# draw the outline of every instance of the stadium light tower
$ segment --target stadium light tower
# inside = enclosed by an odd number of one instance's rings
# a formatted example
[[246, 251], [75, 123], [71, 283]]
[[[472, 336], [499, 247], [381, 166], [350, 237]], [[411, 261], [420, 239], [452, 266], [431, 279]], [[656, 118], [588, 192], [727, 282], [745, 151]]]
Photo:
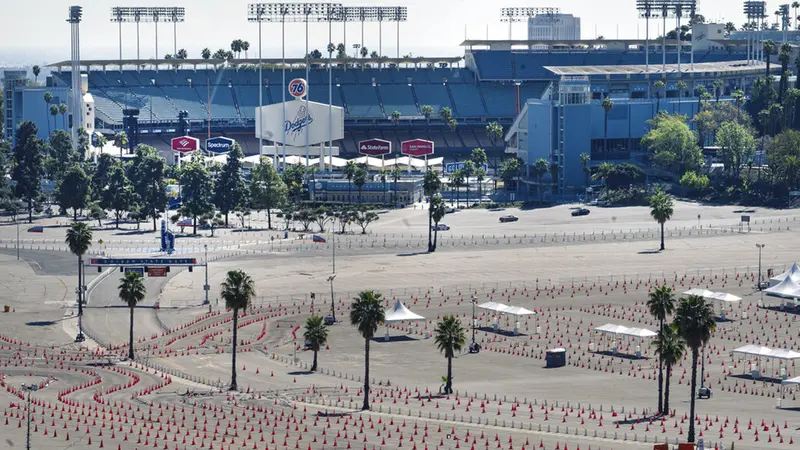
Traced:
[[[264, 86], [262, 56], [262, 25], [266, 11], [265, 4], [248, 4], [248, 22], [256, 22], [258, 25], [258, 49], [259, 85], [259, 106], [256, 118], [259, 129], [262, 125], [261, 109], [263, 105], [263, 92]], [[262, 133], [259, 132], [259, 156], [263, 155], [263, 140]]]
[[529, 18], [541, 15], [549, 15], [560, 14], [560, 8], [556, 7], [505, 7], [501, 9], [501, 22], [509, 22], [509, 34], [508, 39], [512, 40], [512, 26], [514, 22], [523, 22], [528, 21]]
[[749, 61], [753, 64], [756, 60], [760, 60], [760, 55], [762, 50], [759, 45], [760, 41], [759, 36], [761, 26], [760, 25], [763, 20], [766, 16], [766, 2], [762, 0], [748, 0], [744, 2], [744, 13], [748, 20], [748, 28], [752, 28], [748, 36]]
[[70, 6], [67, 22], [71, 25], [71, 67], [72, 75], [71, 79], [72, 85], [72, 119], [71, 134], [73, 150], [77, 150], [78, 141], [77, 137], [78, 128], [82, 126], [83, 117], [82, 110], [81, 78], [80, 73], [80, 32], [79, 27], [82, 17], [82, 6]]
[[645, 73], [649, 73], [649, 20], [654, 17], [658, 17], [659, 10], [655, 8], [655, 0], [637, 0], [637, 9], [640, 13], [640, 17], [644, 18], [646, 24], [645, 37], [646, 45], [645, 43], [646, 69]]
[[158, 59], [158, 22], [173, 22], [174, 53], [177, 53], [177, 24], [185, 21], [185, 8], [181, 7], [111, 7], [111, 22], [119, 24], [120, 60], [122, 60], [122, 23], [136, 23], [137, 59], [140, 60], [140, 50], [139, 27], [139, 22], [153, 22], [155, 25], [155, 59]]
[[786, 44], [788, 36], [788, 31], [791, 21], [789, 13], [790, 4], [783, 4], [779, 6], [779, 10], [781, 18], [782, 43]]

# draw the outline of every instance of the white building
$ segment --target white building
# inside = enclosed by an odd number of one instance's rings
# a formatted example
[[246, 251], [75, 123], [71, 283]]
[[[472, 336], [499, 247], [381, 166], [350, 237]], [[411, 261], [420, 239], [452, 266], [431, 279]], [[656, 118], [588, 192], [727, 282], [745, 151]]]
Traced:
[[529, 18], [528, 23], [528, 40], [577, 40], [581, 39], [580, 18], [576, 17], [571, 14], [562, 14], [540, 14]]

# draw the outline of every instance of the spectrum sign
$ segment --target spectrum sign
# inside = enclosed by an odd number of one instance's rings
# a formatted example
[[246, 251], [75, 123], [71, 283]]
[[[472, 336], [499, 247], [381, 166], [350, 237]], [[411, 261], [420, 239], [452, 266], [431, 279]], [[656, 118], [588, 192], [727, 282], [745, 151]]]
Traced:
[[206, 140], [206, 151], [214, 153], [225, 153], [231, 151], [235, 141], [232, 139], [224, 137], [215, 137]]
[[180, 137], [172, 138], [171, 143], [171, 149], [176, 152], [185, 153], [196, 151], [199, 149], [199, 139], [188, 136], [184, 136]]
[[359, 153], [363, 155], [374, 156], [380, 156], [392, 153], [391, 152], [391, 142], [386, 140], [378, 139], [368, 139], [370, 140], [359, 141]]

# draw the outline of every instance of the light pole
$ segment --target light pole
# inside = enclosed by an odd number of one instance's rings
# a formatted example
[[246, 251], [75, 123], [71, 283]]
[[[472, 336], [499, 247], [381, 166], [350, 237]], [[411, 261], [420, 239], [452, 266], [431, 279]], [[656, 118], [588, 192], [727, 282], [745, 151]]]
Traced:
[[760, 291], [762, 290], [761, 274], [762, 266], [762, 251], [765, 246], [765, 244], [755, 244], [758, 249], [759, 254], [758, 273], [757, 284], [759, 292]]
[[476, 296], [473, 295], [471, 298], [472, 306], [472, 347], [474, 347], [476, 343], [476, 309], [477, 300]]
[[211, 311], [211, 305], [209, 299], [209, 291], [210, 289], [208, 275], [208, 248], [207, 244], [204, 244], [204, 249], [205, 257], [204, 261], [205, 275], [205, 282], [204, 286], [205, 296], [205, 302], [209, 308], [209, 314]]
[[38, 391], [38, 386], [34, 384], [28, 385], [22, 382], [20, 390], [27, 393], [27, 401], [26, 420], [27, 424], [26, 435], [26, 450], [31, 450], [31, 436], [30, 432], [31, 418], [31, 392]]
[[20, 260], [20, 236], [19, 221], [15, 219], [16, 229], [16, 250], [17, 260]]
[[327, 280], [330, 284], [331, 292], [331, 309], [332, 317], [334, 324], [336, 321], [335, 310], [334, 299], [334, 295], [333, 282], [336, 276], [335, 272], [327, 278]]

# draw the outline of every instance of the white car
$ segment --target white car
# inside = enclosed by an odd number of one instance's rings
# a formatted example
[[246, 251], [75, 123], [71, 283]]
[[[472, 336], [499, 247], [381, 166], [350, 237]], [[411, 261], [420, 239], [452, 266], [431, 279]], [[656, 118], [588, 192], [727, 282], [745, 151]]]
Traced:
[[445, 208], [445, 213], [448, 214], [454, 213], [458, 211], [455, 207], [449, 206]]
[[431, 227], [432, 231], [449, 231], [450, 229], [450, 227], [448, 225], [444, 224], [439, 224]]

